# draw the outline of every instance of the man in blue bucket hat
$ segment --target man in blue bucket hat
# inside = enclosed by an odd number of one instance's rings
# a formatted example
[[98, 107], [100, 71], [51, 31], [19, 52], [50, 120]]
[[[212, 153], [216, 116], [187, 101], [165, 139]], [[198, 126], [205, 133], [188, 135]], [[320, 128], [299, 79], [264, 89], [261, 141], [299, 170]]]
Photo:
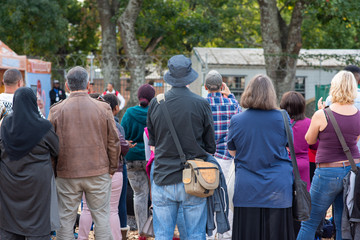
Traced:
[[[207, 217], [206, 198], [202, 198], [190, 195], [185, 192], [184, 185], [182, 179], [183, 162], [177, 149], [162, 110], [158, 102], [160, 99], [154, 98], [149, 105], [147, 126], [149, 134], [149, 144], [155, 151], [154, 172], [152, 186], [152, 199], [154, 211], [153, 221], [155, 236], [157, 240], [165, 240], [172, 239], [173, 234], [176, 223], [179, 207], [183, 208], [187, 239], [197, 239], [201, 240], [206, 239], [206, 225]], [[160, 104], [164, 104], [168, 110], [170, 118], [173, 124], [186, 159], [201, 158], [205, 160], [208, 153], [214, 154], [216, 149], [212, 113], [209, 104], [207, 100], [193, 93], [186, 86], [197, 80], [198, 74], [192, 68], [191, 60], [183, 55], [175, 55], [168, 62], [169, 71], [165, 74], [164, 80], [173, 87], [164, 95], [165, 101]]]

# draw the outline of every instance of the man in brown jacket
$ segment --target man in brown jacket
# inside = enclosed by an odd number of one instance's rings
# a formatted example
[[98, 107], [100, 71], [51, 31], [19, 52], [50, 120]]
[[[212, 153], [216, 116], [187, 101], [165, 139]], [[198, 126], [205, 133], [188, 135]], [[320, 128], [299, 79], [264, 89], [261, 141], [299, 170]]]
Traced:
[[74, 239], [73, 230], [79, 204], [84, 193], [96, 227], [95, 232], [96, 238], [104, 240], [113, 239], [111, 235], [109, 220], [109, 204], [111, 189], [111, 177], [117, 169], [120, 151], [119, 139], [117, 135], [115, 122], [109, 104], [90, 98], [87, 92], [89, 84], [87, 71], [81, 67], [74, 67], [68, 72], [66, 86], [70, 91], [70, 97], [58, 104], [54, 104], [50, 111], [49, 119], [54, 126], [56, 132], [59, 137], [60, 147], [58, 159], [54, 163], [57, 176], [56, 180], [57, 186], [59, 205], [59, 211], [61, 227], [57, 233], [57, 240], [67, 240]]

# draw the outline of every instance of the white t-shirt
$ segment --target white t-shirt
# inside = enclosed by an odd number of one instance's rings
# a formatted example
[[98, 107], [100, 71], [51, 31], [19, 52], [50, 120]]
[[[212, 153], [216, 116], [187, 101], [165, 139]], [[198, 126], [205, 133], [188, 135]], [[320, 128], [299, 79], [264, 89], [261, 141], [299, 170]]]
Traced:
[[14, 94], [6, 93], [1, 93], [0, 96], [0, 101], [5, 107], [8, 114], [10, 114], [12, 112], [13, 98]]
[[[13, 112], [12, 108], [13, 104], [13, 100], [14, 94], [6, 93], [1, 93], [0, 96], [0, 101], [5, 107], [8, 115], [9, 114]], [[39, 108], [38, 108], [40, 116], [45, 119], [45, 117], [41, 112]]]
[[[125, 105], [125, 100], [124, 98], [120, 93], [119, 91], [117, 96], [120, 102], [119, 109], [121, 110], [123, 109]], [[115, 92], [114, 88], [112, 92], [109, 92], [107, 89], [106, 94], [112, 94], [116, 95], [116, 90]]]

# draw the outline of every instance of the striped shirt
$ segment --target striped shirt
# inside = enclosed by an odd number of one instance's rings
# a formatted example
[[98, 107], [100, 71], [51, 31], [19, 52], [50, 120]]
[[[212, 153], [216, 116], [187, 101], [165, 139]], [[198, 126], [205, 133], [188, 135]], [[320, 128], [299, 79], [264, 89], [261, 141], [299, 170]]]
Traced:
[[241, 108], [238, 102], [233, 94], [229, 94], [228, 98], [222, 96], [221, 92], [216, 92], [214, 93], [209, 93], [207, 99], [210, 105], [212, 111], [214, 123], [215, 136], [216, 146], [216, 151], [214, 155], [215, 157], [220, 158], [226, 160], [232, 160], [233, 158], [227, 150], [227, 141], [228, 129], [230, 122], [231, 117], [237, 113], [241, 112]]

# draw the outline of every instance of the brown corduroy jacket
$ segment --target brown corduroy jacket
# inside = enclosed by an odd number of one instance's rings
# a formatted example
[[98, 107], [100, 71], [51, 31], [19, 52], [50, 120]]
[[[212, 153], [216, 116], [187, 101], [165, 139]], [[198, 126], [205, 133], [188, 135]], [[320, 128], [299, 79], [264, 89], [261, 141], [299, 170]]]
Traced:
[[57, 176], [63, 178], [76, 178], [98, 176], [107, 173], [114, 174], [117, 169], [120, 152], [121, 148], [114, 119], [109, 104], [89, 97], [87, 92], [72, 92], [69, 98], [51, 107], [48, 119], [52, 123], [59, 138], [59, 144], [60, 146], [58, 158], [53, 160], [53, 165], [55, 168]]

